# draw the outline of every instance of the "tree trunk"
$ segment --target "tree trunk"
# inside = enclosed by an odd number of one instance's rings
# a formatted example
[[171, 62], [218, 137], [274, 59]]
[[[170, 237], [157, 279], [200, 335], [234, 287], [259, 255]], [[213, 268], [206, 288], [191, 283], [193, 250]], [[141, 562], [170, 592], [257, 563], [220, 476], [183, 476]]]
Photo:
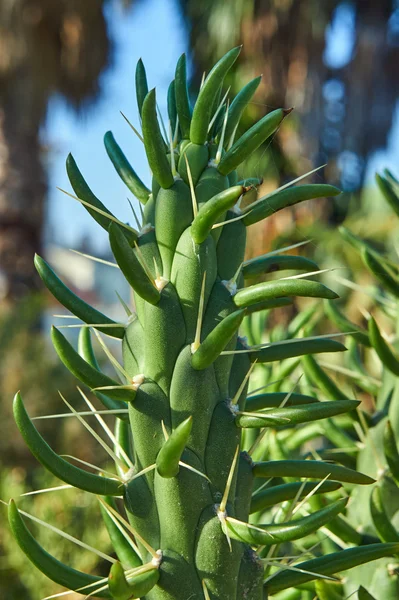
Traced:
[[33, 264], [34, 252], [41, 252], [41, 242], [46, 188], [46, 178], [41, 158], [41, 150], [39, 136], [40, 121], [35, 118], [37, 112], [20, 111], [21, 98], [28, 94], [29, 86], [24, 86], [26, 82], [17, 79], [9, 84], [5, 94], [0, 94], [0, 302], [13, 303], [25, 296], [28, 291], [38, 289], [38, 278]]

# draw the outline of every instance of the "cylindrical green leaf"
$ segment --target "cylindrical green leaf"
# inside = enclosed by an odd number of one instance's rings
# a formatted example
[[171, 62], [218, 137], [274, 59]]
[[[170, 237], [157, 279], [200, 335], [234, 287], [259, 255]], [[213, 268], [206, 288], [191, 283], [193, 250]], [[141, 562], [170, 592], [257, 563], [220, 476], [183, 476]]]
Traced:
[[254, 464], [254, 476], [263, 478], [278, 477], [305, 477], [310, 478], [323, 479], [328, 476], [332, 480], [363, 485], [367, 485], [373, 483], [374, 479], [366, 475], [342, 466], [313, 460], [285, 460], [283, 461], [273, 461], [257, 463]]
[[[57, 328], [53, 326], [51, 330], [51, 336], [54, 347], [60, 359], [72, 374], [86, 385], [92, 389], [99, 387], [116, 387], [120, 384], [115, 380], [109, 377], [86, 362], [72, 346]], [[134, 400], [136, 394], [135, 390], [123, 389], [109, 389], [106, 394], [118, 401], [118, 407], [125, 409], [127, 408], [126, 402]]]
[[398, 217], [399, 215], [399, 195], [395, 191], [393, 186], [389, 180], [383, 177], [376, 173], [376, 181], [378, 186], [380, 190], [383, 194], [385, 199], [391, 207]]
[[137, 64], [136, 69], [135, 78], [136, 96], [139, 113], [141, 116], [142, 112], [142, 108], [143, 104], [145, 98], [148, 93], [148, 87], [146, 73], [144, 65], [142, 59], [140, 58]]
[[337, 307], [335, 302], [329, 300], [325, 300], [324, 305], [326, 314], [333, 323], [339, 328], [341, 332], [348, 333], [356, 340], [360, 343], [370, 348], [370, 340], [368, 334], [357, 325], [352, 322], [348, 319], [341, 312]]
[[186, 55], [182, 54], [177, 63], [175, 75], [175, 97], [177, 114], [183, 139], [188, 139], [190, 134], [191, 114], [191, 110], [188, 93], [186, 66]]
[[[296, 338], [292, 340], [285, 340], [281, 342], [275, 342], [264, 348], [257, 350], [249, 350], [248, 356], [252, 362], [256, 361], [264, 363], [283, 360], [289, 358], [311, 354], [342, 351], [346, 350], [345, 346], [338, 341], [325, 338], [320, 339], [304, 338]], [[341, 395], [340, 399], [345, 398], [345, 395]]]
[[234, 297], [235, 304], [239, 307], [245, 307], [255, 303], [261, 302], [268, 299], [291, 296], [312, 297], [333, 299], [339, 296], [320, 282], [303, 279], [287, 279], [285, 280], [280, 280], [263, 282], [238, 290]]
[[[250, 524], [233, 522], [227, 519], [227, 526], [230, 537], [237, 540], [254, 545], [272, 545], [276, 543], [283, 543], [304, 537], [317, 530], [344, 510], [348, 499], [346, 498], [337, 501], [318, 511], [310, 515], [292, 521], [284, 522], [280, 524], [261, 524], [251, 528]], [[264, 532], [259, 530], [264, 528]]]
[[306, 184], [308, 185], [293, 186], [280, 191], [272, 192], [263, 198], [258, 200], [255, 205], [249, 205], [245, 210], [246, 216], [243, 221], [247, 226], [258, 222], [282, 209], [310, 199], [332, 196], [336, 196], [342, 192], [334, 186], [323, 184]]
[[219, 172], [224, 175], [227, 175], [234, 170], [246, 159], [268, 138], [274, 133], [286, 115], [290, 112], [283, 109], [277, 109], [264, 117], [243, 134], [224, 155], [221, 159], [217, 167]]
[[151, 304], [157, 304], [160, 299], [160, 293], [153, 282], [150, 279], [135, 253], [128, 243], [126, 239], [117, 227], [111, 224], [109, 228], [109, 238], [111, 247], [114, 257], [126, 279], [138, 295]]
[[280, 591], [288, 588], [297, 586], [317, 578], [317, 575], [323, 575], [330, 576], [335, 574], [383, 557], [392, 556], [399, 552], [399, 543], [391, 543], [389, 544], [373, 544], [361, 547], [351, 548], [299, 563], [295, 563], [296, 570], [285, 570], [281, 573], [277, 573], [265, 586], [268, 593], [275, 594]]
[[157, 470], [162, 477], [167, 478], [175, 477], [179, 471], [179, 462], [186, 446], [192, 429], [192, 417], [188, 417], [174, 430], [166, 441], [159, 452], [156, 460]]
[[[47, 288], [58, 301], [80, 319], [89, 324], [100, 324], [95, 328], [112, 337], [120, 338], [124, 337], [125, 327], [116, 323], [89, 305], [84, 301], [73, 293], [58, 277], [44, 260], [36, 254], [34, 261], [39, 275]], [[101, 325], [110, 325], [110, 327], [101, 327]]]
[[274, 392], [272, 393], [267, 393], [254, 395], [247, 398], [245, 406], [245, 411], [257, 411], [270, 408], [279, 408], [282, 404], [287, 407], [298, 406], [305, 404], [317, 403], [318, 402], [317, 398], [292, 392]]
[[230, 105], [228, 113], [228, 118], [225, 133], [225, 145], [230, 143], [231, 138], [239, 123], [242, 115], [246, 107], [255, 93], [261, 81], [262, 76], [258, 76], [245, 85], [237, 94]]
[[383, 441], [384, 445], [384, 453], [389, 467], [392, 475], [398, 485], [399, 485], [399, 454], [397, 446], [394, 432], [390, 421], [387, 421], [386, 425], [385, 425]]
[[282, 270], [302, 270], [310, 272], [318, 270], [318, 265], [313, 261], [302, 256], [288, 255], [266, 255], [246, 261], [243, 265], [242, 273], [245, 279]]
[[393, 525], [386, 512], [382, 500], [381, 489], [377, 486], [373, 488], [370, 498], [370, 511], [373, 522], [378, 534], [382, 541], [387, 542], [395, 542], [399, 543], [399, 534]]
[[14, 417], [16, 423], [19, 430], [31, 452], [42, 465], [54, 475], [63, 481], [77, 488], [99, 495], [120, 496], [123, 492], [123, 485], [120, 481], [106, 477], [95, 475], [73, 465], [54, 452], [36, 429], [28, 415], [25, 408], [20, 395], [16, 394], [13, 405]]
[[190, 139], [193, 143], [200, 144], [204, 144], [208, 136], [208, 127], [211, 119], [214, 100], [219, 89], [223, 82], [225, 76], [237, 58], [242, 48], [237, 46], [225, 54], [212, 69], [206, 78], [197, 98], [193, 111], [190, 128]]
[[191, 361], [192, 367], [197, 370], [201, 370], [206, 368], [212, 364], [219, 356], [238, 329], [242, 321], [245, 314], [245, 310], [238, 310], [224, 318], [208, 335], [201, 343], [199, 347], [192, 356]]
[[[84, 587], [88, 593], [94, 592], [104, 585], [101, 577], [90, 575], [76, 570], [60, 562], [45, 550], [34, 538], [27, 528], [22, 518], [14, 501], [11, 500], [8, 507], [8, 519], [12, 533], [19, 546], [29, 559], [43, 574], [56, 583], [70, 590], [77, 590]], [[101, 592], [95, 593], [96, 597], [105, 598], [112, 598], [108, 589]]]
[[373, 317], [370, 317], [368, 324], [369, 335], [372, 346], [373, 347], [384, 366], [388, 368], [394, 375], [399, 376], [399, 359], [393, 352], [382, 336], [376, 323]]
[[321, 402], [291, 407], [286, 407], [266, 410], [262, 413], [253, 413], [251, 416], [246, 414], [237, 415], [236, 420], [236, 425], [243, 428], [248, 427], [253, 428], [283, 426], [294, 425], [331, 417], [340, 414], [353, 410], [361, 403], [353, 400], [337, 400], [335, 401]]
[[[87, 203], [83, 205], [96, 222], [97, 222], [106, 230], [107, 230], [112, 219], [106, 217], [107, 214], [113, 217], [113, 215], [108, 209], [94, 194], [86, 182], [77, 166], [76, 162], [71, 154], [69, 154], [66, 161], [66, 167], [69, 180], [74, 191], [77, 197]], [[137, 233], [132, 229], [123, 228], [123, 232], [132, 246], [137, 239]], [[106, 214], [105, 215], [91, 208], [87, 204], [91, 205]]]
[[375, 252], [371, 252], [366, 248], [362, 248], [362, 257], [366, 266], [386, 289], [397, 298], [399, 298], [399, 281], [397, 271], [396, 273], [396, 279], [388, 269], [384, 259], [379, 257]]
[[146, 96], [142, 106], [142, 127], [145, 149], [149, 165], [155, 179], [162, 188], [169, 188], [174, 184], [174, 179], [168, 159], [165, 150], [165, 143], [162, 136], [157, 116], [155, 89], [152, 89]]
[[228, 209], [234, 206], [242, 194], [246, 192], [244, 186], [235, 186], [221, 192], [202, 205], [193, 221], [191, 228], [192, 239], [198, 244], [203, 242], [212, 230], [212, 226], [225, 214]]
[[132, 193], [144, 204], [148, 201], [149, 196], [151, 192], [145, 185], [133, 169], [120, 147], [117, 143], [111, 131], [108, 131], [104, 137], [104, 142], [107, 153], [121, 179]]

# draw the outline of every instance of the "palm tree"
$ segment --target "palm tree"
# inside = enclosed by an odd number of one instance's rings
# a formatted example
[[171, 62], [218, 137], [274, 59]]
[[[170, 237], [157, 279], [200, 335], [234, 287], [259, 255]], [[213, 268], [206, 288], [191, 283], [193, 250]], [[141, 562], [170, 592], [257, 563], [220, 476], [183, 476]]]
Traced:
[[77, 109], [97, 96], [99, 89], [99, 76], [110, 61], [111, 45], [103, 12], [105, 0], [0, 0], [0, 300], [12, 303], [39, 286], [33, 266], [33, 253], [40, 250], [47, 188], [44, 161], [44, 149], [41, 143], [40, 132], [45, 120], [50, 96], [60, 94]]
[[[233, 91], [241, 87], [243, 78], [263, 72], [263, 80], [257, 95], [258, 106], [252, 105], [252, 111], [264, 112], [267, 107], [294, 106], [302, 131], [295, 127], [279, 141], [283, 151], [282, 159], [283, 175], [293, 167], [303, 173], [307, 166], [302, 157], [311, 156], [316, 163], [330, 162], [330, 179], [335, 177], [346, 190], [356, 190], [362, 185], [367, 158], [372, 152], [385, 145], [390, 131], [399, 90], [397, 67], [399, 60], [399, 7], [396, 0], [322, 0], [233, 0], [229, 2], [222, 0], [179, 0], [191, 31], [191, 42], [196, 80], [200, 79], [202, 72], [230, 47], [239, 43], [244, 44], [240, 62], [230, 82]], [[329, 29], [333, 43], [346, 48], [346, 58], [340, 62], [329, 59], [326, 53]]]

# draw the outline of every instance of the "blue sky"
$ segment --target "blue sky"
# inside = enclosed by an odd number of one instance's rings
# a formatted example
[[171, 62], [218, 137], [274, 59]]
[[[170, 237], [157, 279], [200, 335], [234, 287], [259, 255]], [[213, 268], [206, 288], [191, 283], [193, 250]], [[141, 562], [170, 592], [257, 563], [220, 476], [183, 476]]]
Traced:
[[60, 99], [54, 99], [50, 107], [45, 135], [50, 148], [49, 163], [48, 233], [53, 242], [74, 248], [84, 234], [89, 235], [95, 250], [100, 250], [108, 245], [106, 233], [100, 228], [77, 202], [61, 193], [56, 187], [71, 191], [65, 170], [65, 158], [70, 151], [90, 186], [107, 207], [122, 220], [132, 222], [132, 214], [127, 200], [128, 196], [137, 205], [130, 192], [120, 180], [106, 154], [103, 143], [103, 134], [111, 129], [135, 169], [146, 183], [150, 183], [149, 171], [142, 144], [122, 117], [121, 110], [137, 128], [139, 123], [135, 96], [134, 77], [137, 60], [141, 57], [145, 64], [150, 89], [156, 85], [158, 101], [161, 111], [165, 115], [167, 87], [174, 76], [175, 66], [180, 55], [188, 49], [187, 33], [175, 0], [147, 0], [139, 3], [131, 10], [124, 12], [115, 5], [110, 7], [108, 18], [112, 34], [116, 43], [114, 65], [102, 78], [103, 97], [83, 116], [78, 116]]
[[[72, 153], [89, 184], [102, 201], [122, 220], [133, 222], [127, 196], [137, 204], [114, 170], [106, 154], [103, 143], [103, 134], [111, 129], [133, 166], [145, 182], [149, 184], [149, 173], [142, 144], [121, 116], [121, 110], [135, 126], [139, 125], [135, 97], [134, 76], [137, 61], [141, 56], [146, 67], [150, 87], [156, 85], [158, 101], [162, 113], [166, 114], [166, 95], [168, 86], [174, 75], [175, 65], [181, 53], [188, 50], [188, 35], [175, 0], [147, 0], [138, 3], [129, 11], [122, 11], [119, 0], [114, 0], [113, 4], [108, 5], [108, 21], [116, 44], [114, 66], [102, 78], [103, 97], [83, 116], [78, 116], [60, 99], [54, 99], [51, 103], [45, 132], [46, 142], [50, 148], [49, 167], [48, 239], [58, 244], [75, 247], [84, 235], [89, 236], [94, 252], [100, 252], [108, 247], [107, 235], [91, 218], [80, 205], [57, 190], [57, 186], [71, 191], [65, 171], [65, 161], [68, 151]], [[350, 59], [353, 48], [350, 32], [353, 27], [350, 11], [343, 2], [343, 11], [325, 34], [327, 43], [324, 59], [333, 67], [341, 66]], [[399, 140], [399, 110], [397, 110], [387, 149], [382, 149], [373, 156], [369, 164], [367, 182], [371, 181], [376, 170], [387, 166], [398, 172]]]

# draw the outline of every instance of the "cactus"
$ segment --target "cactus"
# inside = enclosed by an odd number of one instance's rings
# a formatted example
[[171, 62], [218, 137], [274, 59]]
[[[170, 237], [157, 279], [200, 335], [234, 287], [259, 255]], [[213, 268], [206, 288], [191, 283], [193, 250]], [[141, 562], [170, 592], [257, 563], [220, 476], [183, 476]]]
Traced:
[[[317, 431], [310, 431], [311, 435], [324, 436], [329, 448], [319, 451], [322, 457], [334, 457], [343, 464], [358, 468], [377, 480], [373, 487], [355, 489], [344, 521], [341, 515], [331, 520], [325, 527], [345, 543], [365, 545], [379, 539], [392, 542], [399, 539], [398, 517], [399, 505], [399, 457], [397, 448], [399, 399], [398, 390], [399, 360], [397, 336], [399, 285], [397, 262], [390, 258], [386, 247], [377, 251], [374, 245], [357, 236], [345, 227], [341, 227], [342, 237], [360, 254], [366, 268], [380, 288], [373, 293], [373, 315], [367, 315], [368, 326], [364, 329], [353, 323], [329, 300], [325, 301], [325, 314], [341, 332], [350, 332], [348, 360], [345, 365], [347, 369], [339, 383], [311, 355], [300, 360], [306, 377], [302, 392], [309, 391], [309, 385], [313, 392], [342, 400], [354, 384], [361, 393], [373, 396], [372, 410], [360, 415], [360, 420], [355, 418], [340, 424], [334, 418], [321, 422]], [[342, 600], [355, 591], [361, 583], [363, 587], [358, 593], [359, 598], [373, 598], [377, 600], [395, 600], [399, 593], [399, 582], [396, 557], [379, 561], [373, 570], [360, 567], [352, 572], [351, 577], [340, 590], [335, 590], [337, 599]], [[399, 183], [387, 169], [383, 175], [376, 175], [377, 184], [391, 208], [399, 217]], [[394, 334], [394, 342], [390, 343], [379, 328], [383, 316]], [[325, 504], [315, 497], [314, 508], [322, 508]]]
[[[16, 541], [34, 564], [53, 581], [86, 596], [119, 600], [142, 598], [150, 600], [260, 600], [314, 580], [399, 551], [399, 543], [375, 544], [295, 563], [295, 570], [285, 571], [262, 559], [265, 549], [309, 536], [345, 509], [345, 497], [311, 514], [301, 512], [280, 522], [250, 524], [251, 493], [261, 480], [275, 478], [282, 486], [280, 498], [293, 499], [305, 489], [326, 493], [339, 489], [342, 483], [369, 484], [374, 480], [351, 469], [321, 461], [255, 460], [245, 441], [248, 432], [287, 424], [308, 423], [353, 411], [359, 402], [348, 399], [323, 403], [302, 398], [283, 407], [275, 394], [265, 394], [254, 410], [246, 400], [249, 376], [255, 363], [283, 364], [301, 355], [345, 350], [341, 342], [324, 337], [296, 338], [250, 347], [237, 333], [245, 315], [292, 303], [295, 297], [336, 299], [337, 294], [317, 281], [301, 278], [265, 281], [244, 287], [244, 281], [273, 268], [266, 256], [243, 265], [247, 227], [288, 206], [315, 197], [336, 195], [340, 191], [329, 185], [302, 185], [278, 190], [240, 209], [242, 198], [257, 181], [238, 181], [236, 169], [260, 144], [273, 135], [290, 110], [273, 110], [236, 140], [235, 134], [242, 112], [259, 85], [259, 78], [247, 84], [228, 107], [220, 94], [225, 76], [239, 55], [239, 47], [227, 53], [207, 75], [192, 109], [187, 89], [184, 55], [179, 61], [168, 93], [169, 135], [167, 140], [157, 117], [155, 90], [149, 91], [144, 67], [140, 60], [136, 72], [136, 89], [145, 151], [153, 177], [151, 190], [141, 181], [110, 132], [105, 135], [105, 147], [118, 174], [142, 204], [142, 224], [139, 231], [117, 219], [92, 192], [71, 156], [67, 160], [67, 171], [77, 198], [101, 227], [106, 228], [116, 262], [134, 292], [135, 313], [126, 306], [127, 323], [117, 323], [84, 302], [68, 289], [41, 257], [35, 259], [37, 270], [48, 290], [83, 323], [77, 351], [57, 328], [52, 329], [52, 342], [62, 362], [103, 404], [105, 413], [116, 416], [115, 433], [103, 426], [114, 447], [101, 442], [115, 462], [115, 473], [95, 474], [54, 453], [37, 430], [18, 393], [13, 403], [16, 423], [32, 453], [50, 472], [69, 485], [96, 495], [117, 558], [106, 557], [112, 563], [107, 578], [89, 575], [63, 564], [41, 547], [28, 530], [14, 500], [9, 502], [9, 521]], [[92, 348], [92, 331], [116, 368], [116, 379], [100, 371]], [[122, 340], [123, 366], [111, 355], [103, 335]], [[308, 268], [307, 261], [275, 259], [276, 268]], [[253, 511], [261, 518], [265, 507], [280, 500], [263, 497]], [[86, 419], [65, 401], [75, 416], [87, 427]], [[90, 409], [100, 422], [102, 417], [82, 392]], [[316, 481], [298, 483], [302, 477]]]

